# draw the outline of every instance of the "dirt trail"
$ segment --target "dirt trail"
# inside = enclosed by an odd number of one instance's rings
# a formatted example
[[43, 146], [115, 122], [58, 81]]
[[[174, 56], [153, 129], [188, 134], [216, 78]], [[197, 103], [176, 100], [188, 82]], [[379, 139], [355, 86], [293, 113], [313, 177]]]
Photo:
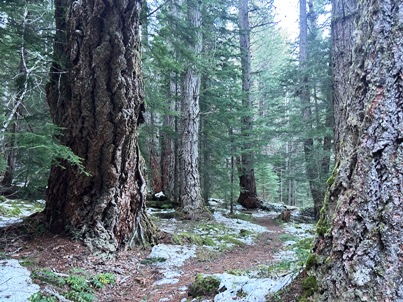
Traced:
[[[201, 273], [205, 274], [222, 273], [234, 270], [245, 270], [252, 269], [261, 264], [270, 264], [274, 254], [283, 249], [283, 242], [279, 239], [280, 235], [286, 233], [283, 227], [274, 220], [273, 215], [256, 218], [256, 224], [266, 227], [269, 231], [261, 234], [253, 245], [238, 246], [220, 253], [210, 251], [201, 247], [196, 258], [189, 258], [182, 267], [178, 268], [182, 273], [177, 284], [154, 285], [154, 283], [162, 278], [161, 272], [155, 265], [142, 262], [151, 253], [151, 248], [144, 249], [138, 248], [131, 251], [120, 252], [115, 260], [101, 260], [93, 256], [89, 250], [80, 243], [67, 238], [56, 236], [46, 232], [39, 236], [34, 229], [28, 239], [24, 236], [19, 237], [11, 236], [3, 236], [0, 243], [1, 247], [8, 256], [24, 262], [32, 272], [40, 268], [51, 268], [55, 273], [68, 274], [72, 268], [79, 268], [92, 273], [112, 272], [116, 275], [117, 281], [115, 285], [107, 287], [98, 292], [97, 297], [100, 302], [125, 301], [139, 302], [143, 301], [152, 302], [169, 301], [178, 302], [188, 297], [186, 288], [194, 281], [197, 274]], [[43, 287], [47, 284], [39, 284]]]

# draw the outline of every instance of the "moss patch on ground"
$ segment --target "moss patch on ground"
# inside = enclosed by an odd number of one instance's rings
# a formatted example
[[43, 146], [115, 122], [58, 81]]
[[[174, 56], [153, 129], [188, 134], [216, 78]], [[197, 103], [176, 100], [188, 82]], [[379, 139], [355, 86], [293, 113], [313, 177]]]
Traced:
[[190, 285], [188, 291], [189, 295], [195, 298], [198, 297], [205, 297], [203, 296], [209, 297], [213, 296], [217, 294], [219, 289], [220, 281], [217, 277], [213, 276], [207, 276], [200, 274], [196, 276], [195, 282]]

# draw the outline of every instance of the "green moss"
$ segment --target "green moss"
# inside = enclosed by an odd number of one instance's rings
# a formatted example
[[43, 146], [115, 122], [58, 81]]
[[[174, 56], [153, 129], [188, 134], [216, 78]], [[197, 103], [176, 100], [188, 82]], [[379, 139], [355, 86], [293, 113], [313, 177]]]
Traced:
[[253, 215], [246, 213], [235, 213], [237, 214], [228, 215], [229, 218], [238, 219], [250, 222], [253, 222], [257, 220], [253, 217]]
[[283, 234], [282, 234], [278, 237], [282, 242], [291, 241], [296, 241], [299, 239], [295, 236], [287, 233]]
[[330, 230], [330, 224], [327, 218], [327, 211], [329, 199], [329, 188], [328, 188], [325, 194], [324, 202], [322, 207], [320, 211], [320, 217], [317, 223], [316, 227], [316, 231], [319, 236], [325, 236]]
[[340, 161], [337, 161], [333, 169], [332, 174], [327, 181], [327, 183], [328, 187], [325, 194], [323, 205], [320, 211], [320, 216], [319, 220], [317, 224], [317, 234], [320, 236], [325, 236], [330, 230], [330, 222], [329, 222], [327, 217], [328, 205], [330, 197], [330, 188], [334, 183], [337, 174], [338, 174], [340, 163]]
[[175, 244], [181, 245], [186, 244], [194, 244], [200, 246], [206, 245], [207, 246], [216, 246], [215, 241], [208, 237], [203, 237], [199, 235], [186, 232], [181, 232], [183, 233], [174, 234], [172, 238], [172, 242]]
[[299, 240], [295, 245], [294, 243], [294, 247], [305, 250], [311, 250], [313, 248], [314, 238], [312, 238], [308, 237], [310, 238], [305, 238], [301, 240]]
[[214, 248], [214, 250], [204, 248], [200, 248], [196, 250], [196, 257], [198, 262], [210, 262], [213, 260], [218, 258], [220, 254], [221, 253], [217, 252]]
[[241, 229], [239, 233], [241, 235], [239, 236], [245, 237], [249, 236], [255, 233], [252, 232], [252, 231], [244, 229]]
[[190, 296], [195, 297], [208, 296], [212, 296], [218, 294], [219, 284], [220, 286], [220, 281], [217, 277], [213, 276], [205, 276], [199, 273], [196, 277], [195, 282], [189, 286], [188, 292]]
[[315, 277], [313, 276], [307, 276], [302, 282], [303, 293], [301, 299], [300, 298], [299, 301], [300, 302], [305, 300], [302, 300], [302, 299], [307, 298], [313, 295], [318, 289], [317, 281]]
[[326, 182], [326, 183], [329, 187], [334, 183], [335, 177], [334, 175], [331, 175]]
[[309, 270], [312, 268], [316, 267], [318, 263], [317, 255], [315, 253], [311, 253], [308, 257], [305, 264], [306, 265], [306, 269]]
[[225, 242], [240, 246], [245, 246], [245, 243], [238, 239], [232, 236], [232, 235], [227, 234], [223, 236], [222, 239]]
[[13, 205], [11, 208], [4, 205], [0, 205], [0, 214], [1, 216], [12, 217], [16, 217], [20, 215], [21, 215], [21, 209], [18, 207]]
[[227, 273], [233, 275], [237, 276], [241, 276], [246, 275], [246, 272], [238, 269], [233, 269], [228, 271], [227, 272]]

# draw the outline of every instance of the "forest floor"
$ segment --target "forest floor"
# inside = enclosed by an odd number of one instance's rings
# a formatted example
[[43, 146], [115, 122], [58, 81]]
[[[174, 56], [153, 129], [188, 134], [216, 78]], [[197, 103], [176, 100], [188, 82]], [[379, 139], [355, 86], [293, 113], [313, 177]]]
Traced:
[[[24, 233], [20, 232], [21, 228], [16, 223], [2, 230], [0, 241], [0, 259], [15, 259], [31, 272], [31, 277], [42, 289], [31, 300], [35, 302], [74, 301], [111, 301], [156, 302], [213, 301], [217, 302], [234, 301], [281, 301], [288, 302], [295, 301], [301, 290], [300, 282], [293, 282], [292, 288], [278, 294], [278, 290], [286, 286], [295, 278], [300, 278], [305, 259], [311, 247], [314, 227], [310, 224], [291, 222], [285, 223], [278, 220], [279, 211], [266, 212], [262, 211], [249, 212], [239, 211], [232, 217], [226, 217], [225, 210], [215, 211], [214, 220], [195, 222], [184, 221], [174, 217], [174, 213], [170, 211], [150, 210], [154, 222], [162, 232], [163, 236], [157, 246], [119, 252], [115, 259], [106, 259], [95, 256], [78, 241], [48, 233], [40, 224], [40, 215], [23, 223]], [[24, 298], [16, 299], [12, 294], [0, 296], [0, 300], [13, 302], [28, 301]], [[5, 275], [0, 270], [0, 286], [9, 280], [1, 280]], [[210, 284], [207, 276], [214, 276], [214, 285]], [[80, 279], [84, 279], [84, 284], [80, 284]], [[194, 298], [195, 294], [202, 297]]]

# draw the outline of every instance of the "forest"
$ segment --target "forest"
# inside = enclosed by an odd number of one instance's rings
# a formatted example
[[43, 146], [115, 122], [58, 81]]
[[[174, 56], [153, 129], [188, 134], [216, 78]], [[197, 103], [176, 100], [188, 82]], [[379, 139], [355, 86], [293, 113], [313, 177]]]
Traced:
[[0, 2], [1, 97], [0, 216], [0, 301], [219, 301], [403, 301], [403, 209], [403, 4], [397, 0], [124, 0], [9, 0]]

